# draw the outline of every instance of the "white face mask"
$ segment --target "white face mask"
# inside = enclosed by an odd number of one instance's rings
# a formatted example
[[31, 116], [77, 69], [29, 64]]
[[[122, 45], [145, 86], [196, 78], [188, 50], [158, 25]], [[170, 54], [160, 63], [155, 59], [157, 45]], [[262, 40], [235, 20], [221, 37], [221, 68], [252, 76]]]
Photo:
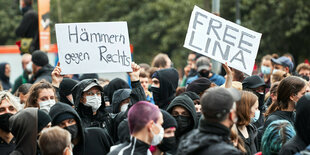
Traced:
[[32, 69], [33, 71], [32, 66], [32, 62], [30, 61], [26, 66], [26, 68], [25, 68], [27, 72], [32, 73]]
[[86, 96], [86, 102], [85, 106], [91, 107], [93, 112], [96, 112], [99, 108], [101, 105], [101, 97], [96, 95], [92, 95], [94, 96]]
[[120, 109], [121, 112], [123, 112], [127, 110], [129, 103], [125, 103], [127, 104], [123, 104]]
[[278, 71], [280, 70], [276, 69], [273, 69], [273, 74], [274, 74]]
[[55, 106], [56, 101], [55, 103], [55, 100], [45, 100], [47, 101], [43, 101], [39, 103], [40, 107], [40, 109], [48, 113], [49, 113], [50, 109], [54, 104]]
[[255, 113], [255, 115], [252, 119], [251, 117], [251, 122], [254, 123], [259, 119], [260, 115], [260, 110], [256, 110]]
[[160, 126], [155, 123], [155, 124], [159, 129], [160, 127], [160, 132], [157, 134], [155, 134], [151, 131], [153, 135], [153, 139], [152, 140], [151, 145], [155, 146], [159, 144], [163, 139], [164, 135], [164, 131], [163, 127]]

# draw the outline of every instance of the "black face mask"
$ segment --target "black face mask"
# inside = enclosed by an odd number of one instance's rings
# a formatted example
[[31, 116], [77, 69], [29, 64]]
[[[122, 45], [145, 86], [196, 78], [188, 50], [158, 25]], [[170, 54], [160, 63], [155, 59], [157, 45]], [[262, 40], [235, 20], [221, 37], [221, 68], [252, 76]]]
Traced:
[[180, 116], [174, 116], [175, 119], [178, 125], [178, 127], [175, 133], [176, 137], [181, 138], [179, 137], [191, 130], [193, 126], [192, 123], [193, 125], [193, 119], [192, 121], [191, 117], [185, 116], [178, 115]]
[[77, 124], [76, 124], [63, 128], [66, 130], [70, 132], [71, 136], [71, 141], [77, 137], [78, 133], [78, 128]]
[[202, 114], [200, 113], [202, 112], [196, 112], [198, 120], [199, 120]]
[[176, 147], [177, 146], [175, 137], [170, 137], [166, 138], [163, 138], [162, 143], [156, 146], [163, 152], [166, 152], [170, 150], [174, 150]]
[[201, 76], [202, 77], [210, 78], [209, 77], [210, 71], [202, 70], [204, 71], [200, 71], [199, 73]]
[[259, 107], [258, 106], [259, 110], [264, 111], [265, 109], [264, 108], [264, 104], [265, 94], [261, 94], [257, 92], [255, 92], [255, 95], [258, 97]]
[[153, 94], [153, 96], [155, 103], [159, 102], [161, 100], [160, 97], [160, 88], [155, 87], [151, 87], [150, 89]]
[[0, 129], [1, 129], [6, 132], [10, 132], [9, 127], [9, 118], [14, 114], [9, 113], [5, 113], [5, 114], [0, 115]]

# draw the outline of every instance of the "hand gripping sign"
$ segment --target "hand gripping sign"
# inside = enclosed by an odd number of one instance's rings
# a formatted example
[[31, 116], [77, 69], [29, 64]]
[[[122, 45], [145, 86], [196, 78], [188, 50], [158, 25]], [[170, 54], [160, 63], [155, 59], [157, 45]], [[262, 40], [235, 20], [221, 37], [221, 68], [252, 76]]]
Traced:
[[229, 66], [241, 71], [251, 76], [258, 50], [261, 37], [261, 34], [226, 20], [222, 18], [208, 12], [196, 6], [192, 12], [190, 21], [185, 41], [184, 46], [185, 47], [191, 50], [204, 55], [222, 63], [227, 62]]
[[129, 38], [127, 24], [126, 22], [95, 22], [93, 23], [73, 23], [57, 24], [55, 25], [59, 59], [62, 70], [62, 74], [70, 74], [93, 73], [120, 72], [132, 72], [131, 63], [132, 59], [131, 56]]

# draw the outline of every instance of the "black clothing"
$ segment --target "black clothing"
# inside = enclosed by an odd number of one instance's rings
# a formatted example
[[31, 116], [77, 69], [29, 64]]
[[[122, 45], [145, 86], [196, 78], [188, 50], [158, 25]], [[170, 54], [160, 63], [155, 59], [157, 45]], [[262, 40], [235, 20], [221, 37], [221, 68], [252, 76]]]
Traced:
[[168, 107], [167, 110], [167, 112], [171, 114], [174, 107], [176, 106], [180, 106], [185, 108], [190, 114], [190, 116], [192, 119], [193, 120], [192, 129], [197, 128], [198, 124], [197, 115], [193, 101], [187, 96], [185, 95], [180, 95], [182, 96], [177, 96], [171, 103]]
[[152, 153], [149, 150], [150, 145], [144, 142], [139, 140], [134, 137], [132, 137], [129, 139], [131, 140], [124, 143], [120, 144], [114, 147], [116, 147], [107, 155], [147, 155]]
[[116, 78], [111, 81], [110, 82], [105, 89], [106, 94], [104, 95], [108, 96], [109, 100], [110, 103], [112, 104], [113, 95], [116, 90], [121, 89], [130, 88], [127, 82], [119, 78]]
[[209, 122], [205, 119], [201, 119], [199, 128], [194, 130], [186, 136], [183, 139], [180, 143], [177, 151], [177, 155], [203, 155], [208, 154], [212, 155], [214, 154], [218, 155], [229, 154], [229, 155], [240, 154], [242, 153], [238, 150], [231, 144], [230, 139], [230, 130], [226, 127], [223, 125], [219, 123]]
[[256, 138], [257, 134], [257, 129], [254, 125], [250, 124], [247, 126], [246, 126], [248, 133], [249, 137], [247, 138], [244, 137], [239, 130], [238, 128], [238, 134], [243, 140], [245, 145], [245, 149], [246, 149], [248, 155], [252, 155], [256, 153], [257, 153], [257, 143], [258, 143]]
[[0, 81], [3, 88], [3, 90], [8, 90], [12, 87], [10, 81], [10, 77], [7, 77], [5, 74], [5, 66], [9, 63], [0, 63]]
[[59, 95], [59, 101], [65, 103], [66, 103], [72, 106], [73, 104], [72, 102], [68, 100], [69, 99], [65, 96], [67, 96], [71, 94], [72, 94], [72, 89], [78, 82], [72, 79], [66, 78], [64, 78], [60, 84], [59, 87], [59, 89], [56, 89]]
[[111, 138], [108, 134], [106, 130], [99, 128], [94, 127], [90, 128], [85, 128], [82, 126], [81, 119], [78, 114], [73, 108], [68, 105], [64, 103], [58, 102], [52, 107], [51, 108], [50, 113], [49, 113], [52, 119], [52, 125], [54, 126], [59, 124], [55, 124], [55, 122], [58, 118], [56, 117], [60, 116], [65, 113], [69, 113], [75, 116], [75, 120], [76, 120], [79, 132], [78, 133], [79, 137], [81, 138], [77, 145], [75, 145], [73, 149], [73, 153], [74, 155], [79, 154], [83, 155], [94, 154], [107, 154], [110, 150], [110, 146], [114, 145]]
[[287, 111], [276, 111], [272, 113], [271, 113], [267, 118], [264, 124], [264, 129], [266, 129], [271, 122], [278, 120], [286, 120], [290, 122], [292, 124], [294, 124], [295, 120], [295, 112]]
[[45, 81], [46, 79], [46, 81], [51, 83], [52, 81], [51, 74], [54, 68], [49, 64], [48, 64], [44, 66], [34, 74], [31, 78], [29, 82], [32, 84], [39, 82], [44, 79]]
[[171, 101], [175, 98], [175, 96], [176, 88], [178, 87], [178, 83], [179, 77], [178, 72], [173, 68], [170, 68], [166, 69], [162, 69], [155, 72], [154, 74], [157, 74], [159, 82], [160, 82], [159, 93], [158, 95], [155, 95], [153, 91], [155, 104], [159, 106], [159, 108], [166, 110]]
[[37, 140], [38, 130], [37, 132], [38, 124], [38, 109], [36, 108], [27, 108], [22, 110], [21, 110], [14, 115], [10, 117], [9, 122], [10, 120], [10, 126], [11, 132], [14, 136], [16, 139], [16, 146], [15, 150], [9, 155], [20, 155], [18, 154], [27, 155], [32, 155], [36, 154], [37, 148]]
[[0, 154], [3, 155], [9, 155], [14, 149], [15, 151], [16, 143], [15, 144], [16, 141], [14, 137], [13, 138], [8, 145], [8, 143], [6, 143], [0, 136]]
[[143, 88], [140, 83], [139, 81], [133, 82], [131, 82], [132, 90], [131, 94], [130, 95], [130, 102], [128, 106], [128, 108], [126, 112], [121, 112], [115, 115], [108, 113], [105, 109], [104, 95], [101, 95], [101, 100], [102, 102], [100, 107], [97, 111], [96, 115], [93, 115], [93, 112], [91, 107], [84, 106], [84, 104], [79, 102], [81, 97], [82, 99], [83, 91], [90, 83], [95, 82], [95, 80], [91, 79], [87, 79], [78, 83], [73, 89], [72, 96], [73, 94], [74, 104], [76, 109], [78, 113], [82, 120], [84, 126], [87, 127], [97, 127], [106, 128], [111, 136], [113, 137], [114, 141], [118, 141], [117, 130], [118, 126], [121, 121], [127, 117], [127, 112], [130, 107], [137, 102], [145, 100], [145, 96]]
[[26, 6], [28, 7], [23, 8], [24, 13], [23, 18], [20, 24], [16, 30], [16, 32], [15, 30], [16, 36], [23, 38], [33, 38], [29, 51], [31, 53], [34, 51], [39, 49], [39, 38], [38, 21], [38, 17], [37, 13], [33, 10], [31, 6]]
[[307, 144], [303, 142], [303, 140], [297, 135], [294, 136], [294, 137], [284, 144], [279, 152], [279, 155], [294, 155], [294, 154], [303, 150], [307, 147]]
[[296, 135], [283, 146], [280, 151], [280, 154], [294, 154], [303, 150], [310, 144], [310, 135], [309, 131], [310, 127], [310, 120], [309, 116], [310, 104], [309, 105], [310, 98], [310, 94], [308, 93], [305, 94], [305, 95], [300, 98], [296, 104], [296, 120], [294, 126], [295, 124]]

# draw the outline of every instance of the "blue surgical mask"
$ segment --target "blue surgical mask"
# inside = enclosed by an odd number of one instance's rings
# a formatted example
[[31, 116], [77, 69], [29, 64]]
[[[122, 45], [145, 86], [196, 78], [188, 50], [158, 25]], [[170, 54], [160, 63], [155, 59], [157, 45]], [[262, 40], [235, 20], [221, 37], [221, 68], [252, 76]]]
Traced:
[[261, 72], [265, 75], [267, 75], [271, 73], [271, 68], [270, 67], [262, 66], [261, 67]]
[[252, 119], [251, 117], [251, 122], [254, 123], [259, 119], [260, 115], [260, 110], [256, 110], [255, 113], [255, 115]]

